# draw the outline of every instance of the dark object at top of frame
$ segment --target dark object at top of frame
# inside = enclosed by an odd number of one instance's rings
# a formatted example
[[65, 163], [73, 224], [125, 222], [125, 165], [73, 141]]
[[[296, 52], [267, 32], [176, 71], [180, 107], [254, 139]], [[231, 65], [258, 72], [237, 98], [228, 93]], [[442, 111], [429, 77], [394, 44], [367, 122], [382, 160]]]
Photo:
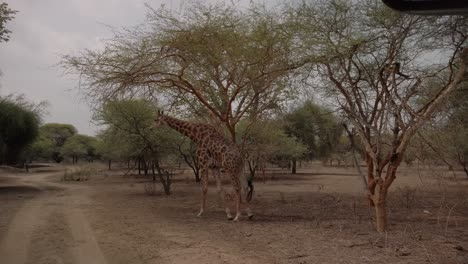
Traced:
[[425, 15], [468, 15], [468, 0], [382, 0], [385, 4], [393, 9], [403, 12], [412, 14]]

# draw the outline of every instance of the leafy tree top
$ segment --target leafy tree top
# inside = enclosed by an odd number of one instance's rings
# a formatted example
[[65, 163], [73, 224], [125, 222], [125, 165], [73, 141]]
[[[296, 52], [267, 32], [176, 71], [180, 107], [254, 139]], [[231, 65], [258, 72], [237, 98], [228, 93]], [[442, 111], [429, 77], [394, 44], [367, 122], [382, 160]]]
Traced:
[[245, 116], [256, 117], [275, 109], [291, 96], [291, 89], [286, 89], [287, 78], [293, 70], [304, 64], [303, 59], [290, 55], [296, 44], [293, 35], [289, 33], [280, 13], [270, 11], [263, 7], [253, 6], [249, 9], [238, 9], [234, 6], [222, 4], [212, 5], [206, 4], [194, 4], [179, 14], [162, 9], [150, 9], [146, 26], [139, 27], [117, 35], [105, 44], [105, 48], [100, 51], [86, 51], [78, 56], [65, 56], [63, 65], [72, 71], [80, 74], [84, 88], [90, 98], [100, 101], [128, 96], [142, 95], [147, 96], [156, 95], [182, 112], [191, 112], [211, 119], [224, 125], [235, 141], [235, 126]]
[[77, 130], [74, 126], [70, 124], [52, 123], [47, 123], [40, 127], [41, 132], [42, 132], [53, 141], [57, 147], [62, 147], [65, 142], [68, 138], [76, 134]]
[[9, 35], [11, 32], [10, 30], [6, 28], [6, 26], [7, 22], [13, 19], [15, 14], [18, 12], [8, 7], [8, 3], [4, 2], [1, 2], [0, 5], [0, 43], [9, 41], [10, 38]]

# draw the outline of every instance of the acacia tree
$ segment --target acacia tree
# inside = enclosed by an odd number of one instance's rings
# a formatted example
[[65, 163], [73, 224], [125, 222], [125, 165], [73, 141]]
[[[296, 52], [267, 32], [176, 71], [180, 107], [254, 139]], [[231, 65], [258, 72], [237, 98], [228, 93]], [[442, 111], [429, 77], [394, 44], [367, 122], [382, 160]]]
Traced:
[[[324, 160], [328, 159], [339, 142], [339, 140], [342, 130], [340, 125], [332, 110], [318, 105], [309, 100], [307, 100], [285, 116], [285, 129], [287, 133], [299, 139], [303, 144], [307, 146], [307, 152], [304, 158], [311, 159], [315, 159], [320, 158]], [[296, 161], [293, 159], [293, 173], [295, 173]]]
[[287, 78], [293, 70], [304, 64], [302, 57], [290, 56], [295, 46], [294, 36], [286, 29], [280, 14], [267, 11], [263, 7], [253, 6], [248, 9], [237, 9], [233, 6], [223, 4], [213, 5], [195, 4], [188, 7], [180, 13], [171, 12], [164, 9], [150, 9], [147, 24], [118, 35], [106, 43], [104, 49], [97, 51], [86, 51], [78, 56], [64, 56], [63, 65], [72, 72], [80, 74], [82, 87], [90, 98], [104, 101], [117, 96], [152, 95], [165, 96], [171, 105], [209, 119], [224, 126], [233, 141], [236, 141], [236, 126], [244, 116], [253, 116], [252, 121], [271, 110], [275, 109], [291, 95], [291, 89], [286, 89]]
[[297, 139], [296, 137], [288, 135], [283, 129], [279, 120], [263, 120], [249, 126], [247, 122], [242, 122], [240, 126], [239, 133], [242, 138], [242, 150], [249, 169], [251, 179], [255, 177], [257, 171], [260, 169], [264, 172], [265, 167], [267, 162], [276, 163], [293, 161], [302, 158], [306, 151], [306, 146]]
[[54, 149], [54, 145], [53, 141], [49, 138], [39, 129], [39, 134], [38, 136], [28, 149], [27, 154], [28, 159], [32, 162], [34, 160], [42, 159], [43, 160], [49, 160], [52, 156], [53, 151]]
[[63, 161], [62, 148], [68, 138], [69, 138], [77, 133], [77, 129], [73, 125], [69, 124], [51, 123], [47, 123], [40, 127], [40, 134], [49, 140], [53, 143], [53, 150], [51, 151], [52, 155], [51, 157], [55, 162], [59, 163]]
[[68, 156], [72, 158], [72, 163], [74, 164], [78, 163], [79, 158], [85, 158], [89, 160], [87, 161], [92, 161], [96, 156], [96, 149], [97, 141], [95, 137], [79, 134], [75, 134], [67, 139], [62, 147], [61, 152], [64, 156]]
[[[111, 170], [113, 161], [126, 161], [128, 162], [136, 155], [131, 142], [122, 137], [121, 133], [111, 126], [101, 131], [97, 136], [96, 150], [99, 157], [104, 160], [107, 160], [108, 164], [108, 169]], [[115, 142], [119, 142], [119, 144], [115, 144]]]
[[[174, 139], [174, 134], [169, 130], [161, 129], [153, 130], [155, 111], [155, 107], [153, 103], [145, 100], [134, 100], [129, 100], [109, 101], [104, 105], [102, 110], [96, 115], [96, 119], [106, 125], [112, 130], [108, 134], [122, 142], [122, 149], [131, 157], [136, 157], [138, 164], [143, 166], [144, 173], [147, 175], [151, 172], [153, 177], [153, 181], [156, 181], [156, 176], [158, 176], [166, 194], [169, 195], [170, 191], [171, 180], [163, 170], [161, 163], [165, 157], [171, 154], [171, 143]], [[115, 142], [107, 142], [115, 145]]]
[[[410, 140], [416, 132], [434, 113], [446, 97], [457, 88], [466, 70], [468, 50], [462, 48], [466, 43], [468, 24], [466, 17], [429, 17], [405, 15], [391, 10], [378, 1], [337, 1], [305, 3], [295, 10], [295, 20], [300, 37], [305, 44], [311, 39], [322, 42], [311, 47], [303, 53], [322, 54], [322, 60], [314, 69], [324, 86], [326, 95], [331, 98], [346, 116], [353, 129], [358, 135], [366, 153], [367, 172], [366, 187], [371, 205], [375, 207], [377, 231], [384, 232], [387, 228], [386, 198], [389, 189], [396, 177], [396, 173]], [[430, 83], [437, 80], [440, 85], [437, 90], [428, 89]]]

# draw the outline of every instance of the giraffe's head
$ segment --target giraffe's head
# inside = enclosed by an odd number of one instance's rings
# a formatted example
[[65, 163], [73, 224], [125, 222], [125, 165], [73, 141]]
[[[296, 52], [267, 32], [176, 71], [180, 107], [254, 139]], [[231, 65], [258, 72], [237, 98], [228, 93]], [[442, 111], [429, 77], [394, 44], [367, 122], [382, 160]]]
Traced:
[[164, 112], [159, 110], [158, 111], [154, 120], [155, 122], [155, 127], [157, 128], [162, 126], [166, 124], [166, 122], [164, 118]]

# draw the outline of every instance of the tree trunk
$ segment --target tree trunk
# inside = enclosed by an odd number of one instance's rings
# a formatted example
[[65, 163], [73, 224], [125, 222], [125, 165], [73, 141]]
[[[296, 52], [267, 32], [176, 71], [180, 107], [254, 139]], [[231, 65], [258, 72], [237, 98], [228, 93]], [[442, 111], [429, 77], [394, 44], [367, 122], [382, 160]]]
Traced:
[[378, 192], [375, 198], [374, 205], [375, 203], [376, 223], [376, 228], [379, 233], [384, 233], [387, 229], [387, 214], [386, 201], [387, 193], [388, 189], [386, 188], [384, 184], [378, 184], [377, 189], [378, 187]]
[[138, 157], [138, 175], [141, 175], [141, 157]]
[[468, 178], [468, 167], [465, 165], [463, 165], [463, 168], [466, 175]]
[[296, 174], [297, 162], [296, 158], [295, 160], [294, 158], [292, 161], [292, 169], [291, 173], [294, 174]]
[[153, 177], [152, 179], [154, 183], [156, 180], [155, 168], [154, 161], [151, 163], [152, 177]]
[[191, 169], [193, 170], [195, 177], [195, 179], [197, 183], [201, 181], [200, 176], [199, 169], [193, 168]]
[[376, 218], [376, 228], [379, 233], [385, 233], [385, 232], [387, 229], [387, 219], [386, 208], [385, 204], [377, 204], [377, 206], [375, 206]]
[[[366, 162], [368, 171], [367, 172], [367, 184], [369, 193], [371, 196], [375, 194], [375, 190], [376, 184], [374, 180], [373, 167], [374, 166], [373, 163], [372, 158], [367, 153], [366, 158]], [[373, 197], [368, 197], [369, 201], [369, 205], [373, 207], [374, 206], [374, 202], [372, 198]]]
[[[160, 168], [158, 159], [154, 163], [156, 169], [162, 185], [163, 185], [163, 188], [166, 195], [170, 195], [171, 193], [171, 181], [170, 174], [166, 171], [164, 171]], [[165, 176], [167, 177], [164, 177]]]
[[387, 168], [385, 179], [374, 178], [369, 186], [371, 192], [370, 199], [372, 200], [372, 204], [375, 208], [376, 218], [376, 228], [379, 233], [383, 233], [387, 231], [387, 221], [388, 223], [387, 214], [386, 201], [388, 190], [395, 178], [397, 169], [402, 159], [402, 155], [397, 155], [395, 154]]
[[254, 179], [256, 173], [257, 167], [257, 165], [253, 165], [256, 163], [254, 161], [248, 160], [248, 163], [250, 175], [251, 179]]
[[144, 174], [145, 176], [148, 175], [148, 164], [145, 158], [144, 157], [142, 158], [143, 168]]
[[464, 155], [459, 152], [457, 154], [458, 158], [458, 162], [462, 167], [467, 177], [468, 177], [468, 165], [467, 167], [468, 163], [466, 161], [465, 155]]
[[108, 170], [112, 170], [111, 169], [112, 160], [110, 158], [108, 161]]

